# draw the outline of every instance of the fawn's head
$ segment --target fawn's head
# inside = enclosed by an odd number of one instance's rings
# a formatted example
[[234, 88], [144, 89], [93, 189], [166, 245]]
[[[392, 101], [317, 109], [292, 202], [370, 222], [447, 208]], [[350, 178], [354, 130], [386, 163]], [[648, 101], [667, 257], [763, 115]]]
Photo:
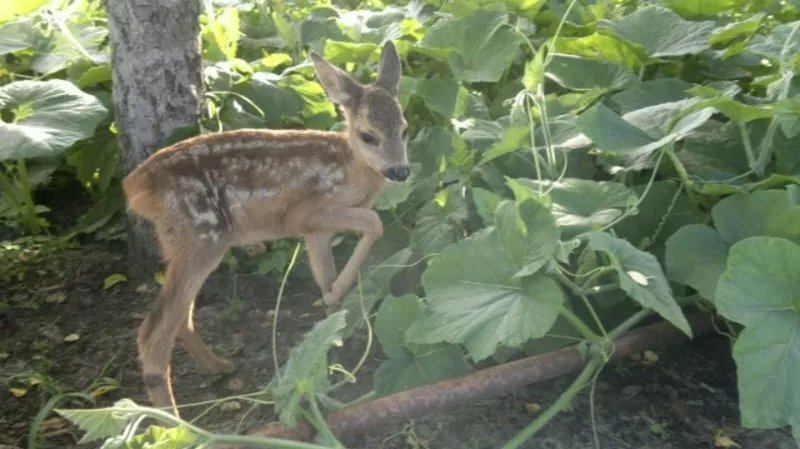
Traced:
[[376, 81], [367, 85], [361, 84], [347, 73], [327, 62], [314, 52], [310, 54], [320, 81], [332, 101], [340, 106], [347, 122], [351, 147], [367, 164], [390, 181], [401, 182], [409, 178], [410, 174], [405, 141], [407, 125], [397, 96], [402, 69], [398, 54], [392, 41], [387, 41], [382, 50]]

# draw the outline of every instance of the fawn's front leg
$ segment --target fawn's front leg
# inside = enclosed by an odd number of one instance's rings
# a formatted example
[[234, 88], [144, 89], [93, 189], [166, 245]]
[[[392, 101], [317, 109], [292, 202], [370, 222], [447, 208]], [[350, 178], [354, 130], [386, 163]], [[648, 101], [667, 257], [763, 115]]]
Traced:
[[[371, 209], [347, 207], [341, 208], [331, 208], [323, 208], [308, 219], [306, 226], [310, 234], [315, 232], [324, 233], [333, 233], [351, 230], [361, 232], [362, 236], [347, 263], [331, 285], [328, 292], [323, 287], [326, 276], [322, 276], [323, 300], [326, 307], [326, 313], [329, 314], [336, 309], [341, 299], [352, 285], [356, 278], [358, 270], [375, 241], [383, 235], [383, 225], [377, 213]], [[324, 269], [331, 266], [322, 260], [328, 258], [318, 245], [315, 250], [310, 251], [312, 259], [317, 259], [319, 273], [330, 274]], [[319, 244], [323, 239], [318, 237], [307, 241], [311, 244]], [[330, 239], [324, 249], [330, 254]], [[332, 272], [335, 276], [335, 266]], [[331, 255], [330, 264], [333, 260]]]

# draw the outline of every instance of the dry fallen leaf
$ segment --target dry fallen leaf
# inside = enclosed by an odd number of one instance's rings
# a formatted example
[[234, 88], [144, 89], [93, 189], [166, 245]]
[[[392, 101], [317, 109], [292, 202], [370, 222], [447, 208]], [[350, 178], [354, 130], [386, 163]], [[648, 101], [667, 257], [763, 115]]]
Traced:
[[241, 403], [237, 401], [229, 401], [224, 403], [220, 406], [220, 407], [223, 412], [234, 412], [240, 410], [242, 407]]
[[59, 304], [60, 303], [64, 302], [66, 298], [66, 294], [62, 292], [58, 292], [51, 294], [49, 294], [45, 301], [49, 303]]
[[105, 385], [97, 388], [92, 391], [91, 394], [94, 398], [97, 398], [102, 395], [106, 393], [117, 389], [119, 387], [115, 385]]
[[68, 420], [61, 418], [55, 417], [44, 420], [41, 425], [41, 432], [46, 433], [65, 428], [70, 426], [70, 422]]
[[73, 333], [66, 336], [65, 336], [63, 340], [66, 342], [74, 342], [80, 339], [80, 335], [77, 333]]
[[238, 392], [242, 390], [244, 386], [244, 382], [241, 379], [235, 378], [228, 383], [228, 388], [229, 390], [234, 392]]
[[734, 441], [720, 429], [719, 429], [714, 432], [714, 443], [715, 447], [727, 448], [736, 447], [742, 447]]
[[536, 414], [540, 412], [541, 408], [541, 406], [537, 403], [527, 403], [526, 402], [525, 407], [528, 412], [532, 414]]
[[103, 285], [103, 289], [109, 289], [115, 285], [119, 283], [127, 281], [127, 277], [121, 273], [116, 273], [111, 275], [110, 275], [104, 279]]
[[12, 395], [18, 398], [22, 397], [26, 395], [28, 391], [27, 389], [19, 388], [10, 388], [9, 391]]
[[659, 359], [658, 355], [653, 351], [651, 350], [648, 350], [644, 351], [643, 356], [645, 363], [656, 363]]

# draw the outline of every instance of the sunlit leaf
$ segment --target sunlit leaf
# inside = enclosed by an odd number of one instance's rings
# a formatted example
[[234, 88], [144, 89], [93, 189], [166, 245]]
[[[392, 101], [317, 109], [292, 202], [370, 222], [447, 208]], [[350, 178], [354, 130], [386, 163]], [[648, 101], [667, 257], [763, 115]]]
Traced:
[[638, 77], [623, 66], [600, 60], [565, 54], [553, 55], [550, 63], [547, 67], [546, 75], [554, 81], [563, 86], [572, 90], [617, 89], [639, 83]]
[[689, 21], [685, 20], [670, 10], [661, 6], [651, 5], [640, 9], [614, 23], [611, 28], [616, 35], [635, 43], [643, 46], [648, 56], [655, 58], [673, 56], [682, 56], [688, 54], [695, 54], [710, 47], [707, 39], [715, 27], [714, 21]]
[[420, 44], [422, 47], [448, 49], [448, 62], [459, 80], [466, 82], [498, 82], [506, 70], [522, 39], [513, 29], [509, 23], [507, 13], [501, 9], [485, 7], [477, 10], [468, 16], [460, 18], [443, 18], [436, 22], [428, 31]]

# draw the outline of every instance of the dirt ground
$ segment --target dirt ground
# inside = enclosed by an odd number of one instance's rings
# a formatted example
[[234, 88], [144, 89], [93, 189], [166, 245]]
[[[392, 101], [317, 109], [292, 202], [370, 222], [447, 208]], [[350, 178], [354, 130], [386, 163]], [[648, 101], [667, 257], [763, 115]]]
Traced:
[[[99, 396], [98, 405], [107, 405], [124, 396], [146, 405], [146, 397], [139, 375], [135, 345], [136, 330], [155, 293], [155, 284], [132, 279], [104, 290], [103, 281], [108, 275], [126, 272], [125, 249], [120, 242], [68, 250], [59, 256], [54, 271], [36, 275], [21, 284], [0, 285], [4, 307], [0, 308], [0, 378], [4, 383], [0, 396], [0, 444], [27, 448], [27, 435], [31, 420], [52, 392], [83, 390], [101, 376], [117, 379], [120, 387]], [[606, 449], [685, 449], [723, 447], [786, 449], [797, 447], [786, 429], [768, 431], [746, 430], [738, 425], [737, 392], [728, 339], [713, 334], [679, 346], [656, 350], [658, 361], [630, 358], [606, 366], [595, 389], [594, 413], [599, 447]], [[274, 281], [250, 276], [237, 276], [235, 298], [233, 277], [222, 268], [210, 277], [198, 299], [195, 322], [204, 339], [237, 362], [238, 370], [230, 375], [207, 375], [198, 370], [182, 348], [175, 351], [173, 359], [173, 386], [180, 405], [256, 391], [269, 382], [273, 371], [270, 310], [274, 308], [277, 286]], [[575, 375], [531, 386], [511, 394], [409, 422], [401, 422], [343, 442], [350, 449], [445, 448], [500, 448], [535, 416], [530, 410], [532, 403], [547, 407], [569, 384]], [[323, 315], [321, 308], [311, 304], [318, 299], [315, 286], [307, 277], [294, 276], [287, 287], [278, 326], [278, 351], [282, 364], [286, 354]], [[589, 389], [523, 447], [542, 449], [594, 449]], [[241, 400], [212, 410], [195, 422], [210, 431], [243, 432], [275, 419], [269, 406], [251, 408], [248, 402]], [[47, 435], [41, 439], [40, 448], [100, 447], [98, 443], [77, 446], [74, 429], [58, 427], [63, 423], [56, 419], [46, 421]], [[349, 400], [370, 390], [371, 376], [379, 361], [380, 351], [374, 347], [368, 363], [360, 372], [358, 385], [343, 389], [341, 400]], [[341, 353], [340, 363], [351, 368], [362, 354], [363, 338], [354, 338]], [[39, 372], [41, 382], [19, 398], [10, 389], [21, 387], [20, 375]], [[206, 409], [200, 406], [182, 409], [183, 418], [191, 420]]]

